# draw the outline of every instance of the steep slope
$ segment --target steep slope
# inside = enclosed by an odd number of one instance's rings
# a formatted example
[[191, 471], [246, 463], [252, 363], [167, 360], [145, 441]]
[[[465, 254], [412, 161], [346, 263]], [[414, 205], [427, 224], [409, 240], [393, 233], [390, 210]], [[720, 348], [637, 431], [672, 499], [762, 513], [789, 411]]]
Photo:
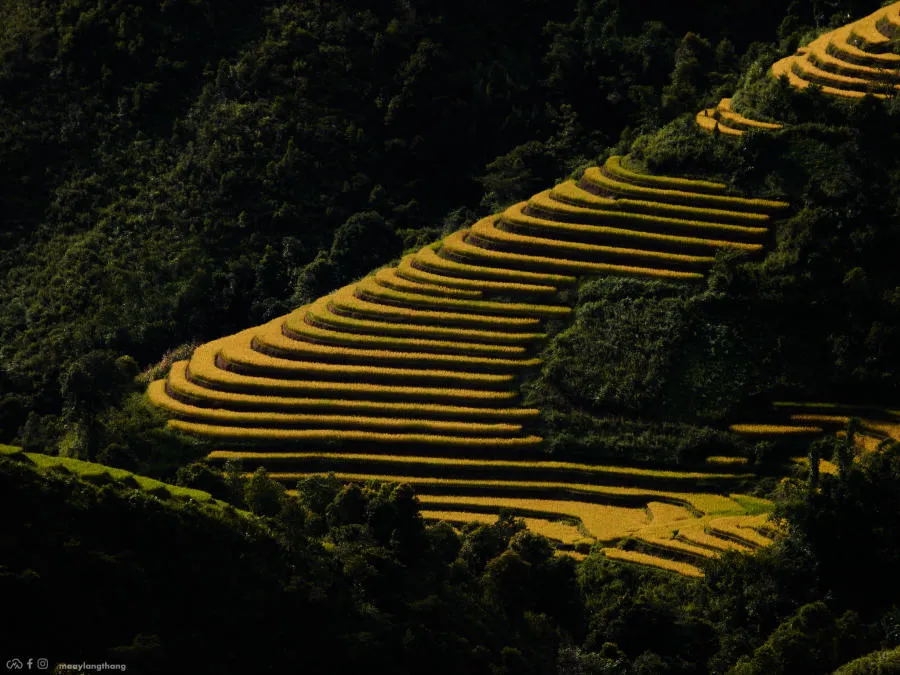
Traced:
[[722, 184], [637, 174], [613, 156], [602, 168], [588, 169], [580, 182], [570, 181], [457, 232], [403, 260], [278, 319], [199, 347], [189, 362], [176, 363], [167, 379], [150, 385], [150, 399], [174, 414], [173, 427], [228, 443], [276, 444], [319, 439], [393, 445], [517, 448], [535, 447], [541, 440], [527, 430], [537, 411], [518, 408], [518, 379], [525, 369], [539, 365], [535, 355], [548, 320], [565, 319], [571, 308], [560, 303], [559, 291], [583, 275], [618, 274], [679, 281], [700, 280], [719, 250], [733, 249], [753, 256], [762, 252], [770, 216], [787, 204], [730, 196]]
[[[703, 532], [712, 517], [739, 516], [747, 510], [735, 500], [706, 493], [710, 485], [725, 491], [747, 476], [609, 469], [523, 461], [524, 453], [538, 451], [542, 440], [533, 430], [539, 410], [520, 407], [519, 383], [524, 372], [539, 365], [538, 352], [548, 321], [564, 320], [570, 313], [562, 291], [584, 276], [610, 274], [685, 282], [701, 280], [719, 251], [734, 250], [753, 256], [762, 254], [772, 217], [787, 204], [730, 195], [723, 183], [635, 173], [621, 157], [612, 157], [601, 167], [588, 169], [580, 181], [567, 181], [404, 258], [394, 267], [386, 268], [262, 326], [203, 345], [189, 360], [174, 364], [167, 379], [151, 383], [149, 399], [172, 414], [171, 427], [206, 438], [223, 448], [210, 454], [213, 460], [239, 459], [247, 466], [263, 466], [288, 485], [311, 473], [333, 470], [342, 480], [391, 479], [414, 485], [430, 517], [464, 521], [510, 509], [570, 547], [596, 540], [614, 542], [650, 527], [646, 543], [695, 562], [713, 549], [675, 542], [675, 530]], [[662, 531], [648, 505], [660, 501], [680, 507], [683, 527]], [[314, 445], [325, 446], [318, 455], [302, 451]], [[711, 548], [730, 546], [724, 538]]]

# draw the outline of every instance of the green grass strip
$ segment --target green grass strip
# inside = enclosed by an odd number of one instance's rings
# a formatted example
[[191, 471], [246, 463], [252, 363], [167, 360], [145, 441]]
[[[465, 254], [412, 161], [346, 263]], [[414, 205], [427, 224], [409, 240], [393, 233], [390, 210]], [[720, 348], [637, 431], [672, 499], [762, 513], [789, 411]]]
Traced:
[[604, 556], [612, 560], [644, 567], [656, 568], [685, 576], [698, 578], [704, 575], [701, 569], [691, 564], [641, 552], [614, 548], [603, 548], [601, 550]]
[[878, 23], [891, 8], [882, 8], [851, 24], [850, 41], [855, 43], [864, 51], [870, 53], [883, 53], [891, 51], [892, 39], [878, 30]]

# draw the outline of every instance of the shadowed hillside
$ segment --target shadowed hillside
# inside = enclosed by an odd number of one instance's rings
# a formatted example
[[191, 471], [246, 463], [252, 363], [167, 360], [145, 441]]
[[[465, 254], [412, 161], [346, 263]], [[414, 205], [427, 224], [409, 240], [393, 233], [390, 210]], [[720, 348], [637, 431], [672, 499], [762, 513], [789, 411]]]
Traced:
[[41, 654], [57, 662], [124, 663], [130, 672], [461, 672], [491, 675], [810, 674], [890, 669], [900, 638], [896, 587], [900, 416], [900, 107], [896, 105], [899, 4], [836, 0], [765, 7], [755, 0], [663, 6], [605, 0], [571, 3], [236, 3], [7, 0], [0, 9], [0, 444], [0, 478], [7, 522], [0, 540], [0, 594], [13, 606], [66, 608], [7, 630], [0, 664]]

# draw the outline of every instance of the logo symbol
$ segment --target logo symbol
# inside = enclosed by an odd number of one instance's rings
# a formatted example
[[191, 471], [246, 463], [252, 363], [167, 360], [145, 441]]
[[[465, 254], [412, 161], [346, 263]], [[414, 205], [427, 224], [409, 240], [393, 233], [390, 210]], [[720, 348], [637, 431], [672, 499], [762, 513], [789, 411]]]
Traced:
[[43, 670], [45, 670], [49, 668], [49, 664], [48, 659], [44, 658], [40, 658], [38, 659], [37, 660], [37, 668]]
[[14, 658], [6, 662], [6, 666], [8, 670], [21, 670], [25, 667], [23, 663], [19, 658]]

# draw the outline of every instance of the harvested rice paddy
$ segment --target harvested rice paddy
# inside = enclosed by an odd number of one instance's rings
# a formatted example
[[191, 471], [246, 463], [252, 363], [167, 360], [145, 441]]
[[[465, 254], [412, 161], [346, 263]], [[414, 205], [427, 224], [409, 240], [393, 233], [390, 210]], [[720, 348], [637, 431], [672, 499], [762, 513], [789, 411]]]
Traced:
[[[550, 539], [565, 545], [572, 545], [590, 542], [577, 526], [561, 521], [553, 521], [537, 518], [522, 518], [527, 528]], [[477, 522], [484, 523], [495, 523], [499, 516], [495, 514], [487, 514], [464, 511], [445, 511], [422, 509], [421, 514], [425, 520], [441, 520], [456, 524], [461, 524]]]

